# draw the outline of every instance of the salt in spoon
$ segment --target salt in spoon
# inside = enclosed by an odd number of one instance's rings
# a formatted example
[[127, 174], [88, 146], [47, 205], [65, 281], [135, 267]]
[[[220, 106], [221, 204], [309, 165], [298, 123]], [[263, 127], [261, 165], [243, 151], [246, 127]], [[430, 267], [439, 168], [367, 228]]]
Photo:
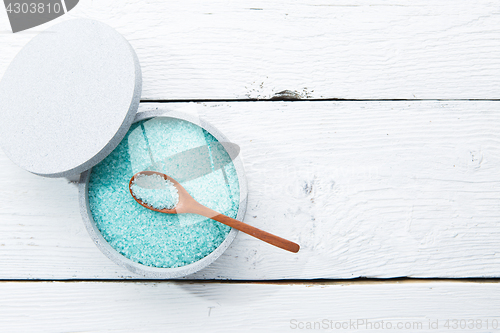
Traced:
[[[301, 247], [295, 243], [257, 228], [222, 214], [202, 205], [192, 198], [190, 194], [184, 189], [182, 185], [172, 178], [162, 173], [154, 171], [142, 171], [135, 174], [131, 179], [129, 183], [129, 189], [132, 196], [138, 203], [144, 207], [161, 213], [174, 214], [191, 213], [201, 215], [217, 221], [250, 235], [270, 244], [291, 252], [297, 253]], [[140, 175], [150, 176], [156, 174], [173, 183], [177, 190], [179, 195], [178, 203], [171, 209], [157, 209], [146, 204], [140, 199], [136, 197], [132, 190], [133, 181]]]

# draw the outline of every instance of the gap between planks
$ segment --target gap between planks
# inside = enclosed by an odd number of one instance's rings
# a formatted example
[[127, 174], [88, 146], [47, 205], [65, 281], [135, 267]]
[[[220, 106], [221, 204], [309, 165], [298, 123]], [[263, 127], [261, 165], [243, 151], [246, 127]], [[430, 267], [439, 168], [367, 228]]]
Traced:
[[323, 99], [319, 98], [274, 98], [266, 99], [250, 98], [248, 99], [165, 99], [167, 100], [159, 99], [151, 99], [141, 100], [140, 103], [184, 103], [223, 102], [231, 103], [232, 102], [326, 102], [330, 101], [341, 102], [498, 102], [500, 99], [356, 99], [334, 98], [327, 98]]
[[500, 278], [415, 278], [402, 277], [398, 278], [383, 279], [371, 278], [341, 279], [319, 279], [271, 280], [214, 280], [174, 279], [165, 280], [151, 279], [59, 279], [0, 279], [0, 283], [44, 283], [48, 282], [67, 283], [135, 283], [152, 284], [165, 283], [186, 285], [187, 284], [225, 284], [240, 285], [244, 284], [249, 285], [302, 285], [311, 286], [315, 285], [319, 286], [324, 285], [377, 285], [390, 284], [413, 283], [466, 283], [479, 284], [484, 283], [493, 284], [500, 283]]

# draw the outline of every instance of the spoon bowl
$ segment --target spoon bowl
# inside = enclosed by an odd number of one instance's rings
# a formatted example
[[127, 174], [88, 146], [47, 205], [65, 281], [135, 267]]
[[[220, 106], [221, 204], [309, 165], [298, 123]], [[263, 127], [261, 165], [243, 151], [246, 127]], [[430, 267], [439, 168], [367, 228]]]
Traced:
[[[132, 176], [129, 183], [129, 190], [132, 196], [139, 204], [148, 209], [162, 213], [171, 214], [191, 213], [201, 215], [227, 225], [238, 230], [257, 238], [270, 244], [291, 252], [297, 253], [301, 247], [295, 243], [252, 226], [217, 212], [198, 203], [184, 188], [179, 182], [165, 174], [154, 171], [141, 171]], [[154, 175], [158, 175], [171, 182], [178, 192], [179, 198], [178, 203], [171, 209], [159, 209], [152, 207], [144, 202], [134, 194], [132, 187], [134, 180], [140, 175], [144, 175], [149, 176]]]

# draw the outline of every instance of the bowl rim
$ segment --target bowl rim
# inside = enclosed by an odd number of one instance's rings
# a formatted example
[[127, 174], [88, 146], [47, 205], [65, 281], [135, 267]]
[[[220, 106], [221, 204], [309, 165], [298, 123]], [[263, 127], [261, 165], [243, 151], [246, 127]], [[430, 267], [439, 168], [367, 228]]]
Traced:
[[[85, 226], [91, 238], [101, 252], [114, 262], [132, 272], [148, 278], [167, 279], [182, 277], [195, 273], [206, 267], [219, 258], [226, 249], [230, 246], [239, 231], [233, 228], [222, 243], [213, 251], [203, 258], [193, 263], [184, 266], [172, 268], [163, 268], [148, 266], [135, 262], [116, 251], [102, 236], [92, 216], [89, 205], [88, 194], [88, 185], [92, 168], [81, 174], [78, 186], [80, 211]], [[200, 117], [176, 110], [158, 109], [138, 112], [135, 117], [133, 123], [143, 120], [158, 117], [174, 118], [184, 120], [200, 126], [211, 134], [220, 142], [229, 142], [226, 136], [210, 123]], [[247, 207], [247, 183], [242, 161], [239, 154], [233, 161], [237, 173], [240, 190], [240, 203], [236, 219], [243, 221]]]

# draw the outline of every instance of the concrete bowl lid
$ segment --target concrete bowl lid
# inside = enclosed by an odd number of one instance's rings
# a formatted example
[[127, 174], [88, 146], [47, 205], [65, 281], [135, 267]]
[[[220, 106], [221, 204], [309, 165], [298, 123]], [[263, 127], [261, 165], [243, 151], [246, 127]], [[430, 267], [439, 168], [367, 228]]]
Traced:
[[14, 163], [31, 172], [45, 177], [61, 177], [74, 175], [87, 170], [101, 161], [115, 148], [124, 137], [133, 121], [139, 104], [142, 87], [141, 69], [136, 53], [126, 39], [106, 24], [94, 20], [78, 19], [63, 22], [52, 27], [33, 38], [18, 54], [9, 66], [0, 82], [0, 143], [5, 153]]

